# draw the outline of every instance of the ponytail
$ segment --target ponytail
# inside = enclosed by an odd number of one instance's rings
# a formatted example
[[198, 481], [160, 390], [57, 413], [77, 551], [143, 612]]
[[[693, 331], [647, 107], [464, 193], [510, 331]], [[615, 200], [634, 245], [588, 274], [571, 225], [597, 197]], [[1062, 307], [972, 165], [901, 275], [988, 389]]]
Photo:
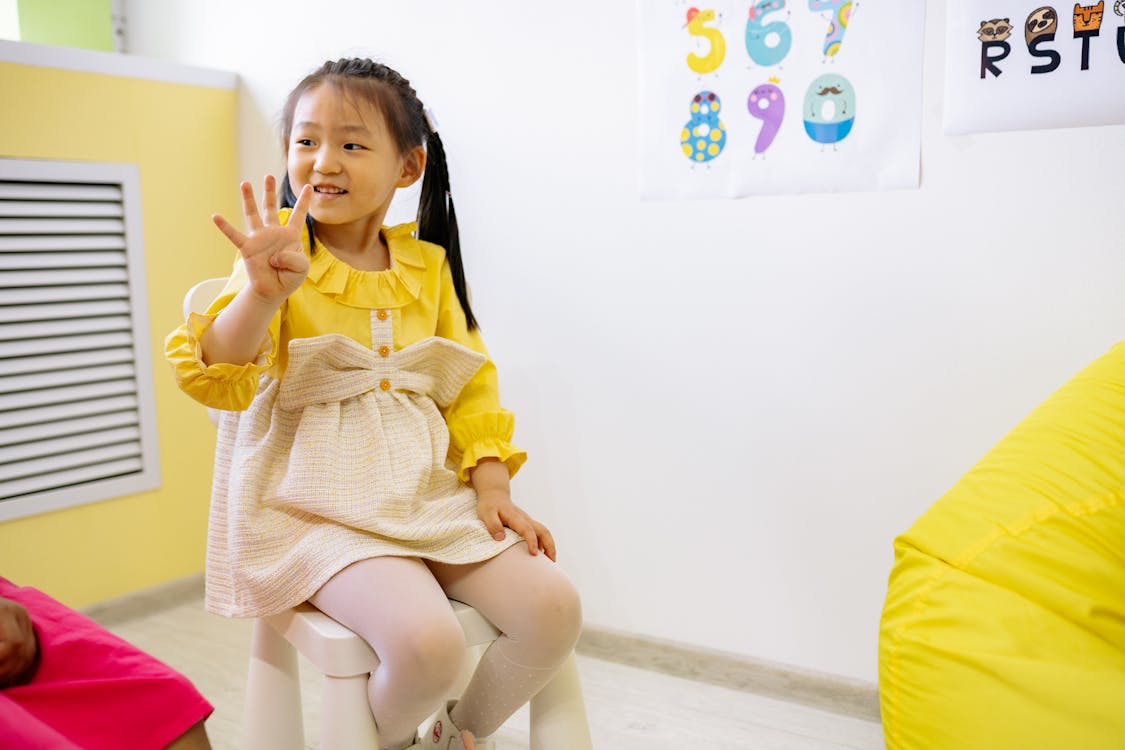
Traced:
[[443, 145], [439, 135], [427, 122], [427, 133], [426, 144], [427, 156], [418, 210], [418, 239], [441, 245], [445, 248], [455, 290], [464, 313], [469, 330], [477, 329], [478, 324], [471, 310], [460, 250], [459, 233], [450, 187], [447, 163]]
[[[457, 222], [452, 199], [447, 161], [442, 142], [431, 120], [409, 82], [393, 69], [367, 59], [341, 59], [326, 62], [310, 75], [306, 76], [290, 94], [283, 110], [281, 126], [283, 146], [288, 149], [296, 103], [305, 92], [323, 83], [328, 83], [364, 97], [382, 113], [392, 137], [403, 156], [416, 146], [424, 146], [427, 155], [417, 216], [418, 239], [438, 244], [445, 248], [455, 291], [469, 330], [477, 330], [478, 324], [471, 310], [461, 254]], [[295, 207], [296, 198], [287, 175], [282, 182], [280, 201], [282, 207]], [[311, 253], [314, 246], [314, 220], [307, 215], [306, 222]]]

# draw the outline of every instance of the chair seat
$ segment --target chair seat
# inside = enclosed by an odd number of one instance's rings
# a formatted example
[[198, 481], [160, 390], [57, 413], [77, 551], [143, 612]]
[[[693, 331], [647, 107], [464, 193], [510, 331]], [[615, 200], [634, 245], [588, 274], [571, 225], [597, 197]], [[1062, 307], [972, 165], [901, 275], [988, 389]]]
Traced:
[[[265, 618], [268, 624], [299, 651], [323, 674], [335, 677], [346, 677], [373, 672], [380, 661], [365, 641], [348, 629], [306, 602], [294, 608]], [[459, 601], [449, 600], [454, 612], [465, 634], [467, 647], [490, 642], [500, 635], [499, 631], [473, 608]]]

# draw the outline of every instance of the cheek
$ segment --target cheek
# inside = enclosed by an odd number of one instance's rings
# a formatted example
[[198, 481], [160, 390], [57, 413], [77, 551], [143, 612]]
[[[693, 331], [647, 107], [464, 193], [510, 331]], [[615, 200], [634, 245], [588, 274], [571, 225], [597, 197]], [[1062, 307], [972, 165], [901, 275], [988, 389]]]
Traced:
[[303, 160], [294, 152], [291, 151], [287, 154], [286, 161], [287, 172], [291, 182], [295, 182], [303, 174], [307, 171], [307, 167], [303, 164]]

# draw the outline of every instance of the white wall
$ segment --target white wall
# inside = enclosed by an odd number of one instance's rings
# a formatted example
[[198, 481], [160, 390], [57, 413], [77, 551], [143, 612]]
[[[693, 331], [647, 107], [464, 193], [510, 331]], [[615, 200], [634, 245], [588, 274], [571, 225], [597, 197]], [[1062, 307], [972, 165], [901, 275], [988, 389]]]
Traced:
[[921, 190], [669, 203], [638, 201], [636, 4], [585, 0], [567, 3], [337, 0], [316, 5], [296, 0], [165, 0], [159, 3], [126, 1], [130, 51], [240, 72], [245, 85], [242, 172], [255, 178], [281, 164], [271, 127], [285, 95], [298, 78], [326, 58], [369, 53], [402, 70], [437, 113], [448, 152], [474, 302], [499, 368], [506, 402], [518, 414], [517, 436], [532, 458], [515, 483], [517, 499], [550, 525], [561, 542], [560, 560], [583, 590], [587, 622], [874, 682], [878, 621], [892, 558], [892, 541], [1033, 406], [1121, 336], [1125, 319], [1122, 188], [1125, 126], [945, 138], [941, 131], [945, 5], [934, 1], [926, 13]]
[[17, 0], [0, 0], [0, 39], [15, 40], [19, 40], [20, 36]]

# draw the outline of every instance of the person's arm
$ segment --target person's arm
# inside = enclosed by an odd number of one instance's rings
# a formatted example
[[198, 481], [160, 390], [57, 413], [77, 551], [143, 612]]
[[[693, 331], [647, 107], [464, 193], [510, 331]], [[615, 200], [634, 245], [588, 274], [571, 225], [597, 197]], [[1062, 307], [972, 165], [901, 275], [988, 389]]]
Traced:
[[468, 330], [463, 310], [455, 292], [450, 269], [447, 260], [441, 267], [439, 307], [436, 335], [451, 340], [485, 356], [486, 360], [456, 397], [442, 412], [450, 431], [450, 457], [457, 466], [458, 478], [469, 484], [471, 472], [484, 458], [496, 458], [507, 467], [509, 477], [514, 476], [526, 459], [526, 452], [511, 443], [515, 421], [513, 413], [501, 407], [497, 372], [478, 329]]
[[37, 660], [38, 647], [34, 628], [26, 609], [19, 603], [0, 597], [0, 689], [26, 683], [31, 679]]
[[222, 311], [201, 336], [200, 345], [203, 361], [207, 364], [224, 363], [243, 365], [258, 357], [272, 319], [289, 295], [301, 285], [308, 273], [309, 261], [302, 248], [301, 239], [312, 191], [309, 185], [304, 186], [286, 225], [282, 226], [278, 218], [276, 184], [272, 175], [267, 175], [264, 182], [263, 211], [259, 214], [251, 185], [247, 181], [240, 184], [247, 233], [243, 234], [220, 215], [213, 216], [213, 221], [241, 253], [249, 282]]
[[552, 561], [556, 560], [556, 550], [553, 538], [549, 530], [512, 502], [510, 494], [510, 478], [507, 466], [497, 458], [481, 458], [479, 463], [470, 470], [471, 482], [477, 493], [478, 501], [477, 513], [495, 539], [502, 540], [505, 535], [503, 528], [508, 527], [524, 538], [532, 555], [536, 555], [541, 549]]
[[[526, 460], [526, 454], [511, 444], [514, 417], [500, 406], [496, 370], [490, 359], [486, 361], [443, 414], [450, 431], [452, 454], [459, 466], [457, 474], [477, 491], [477, 513], [494, 539], [503, 540], [507, 526], [525, 539], [530, 554], [535, 555], [541, 550], [552, 560], [556, 560], [556, 547], [550, 531], [511, 501], [510, 478]], [[454, 290], [450, 269], [447, 262], [442, 265], [437, 334], [487, 356], [487, 351], [478, 330], [468, 330], [463, 310]]]

